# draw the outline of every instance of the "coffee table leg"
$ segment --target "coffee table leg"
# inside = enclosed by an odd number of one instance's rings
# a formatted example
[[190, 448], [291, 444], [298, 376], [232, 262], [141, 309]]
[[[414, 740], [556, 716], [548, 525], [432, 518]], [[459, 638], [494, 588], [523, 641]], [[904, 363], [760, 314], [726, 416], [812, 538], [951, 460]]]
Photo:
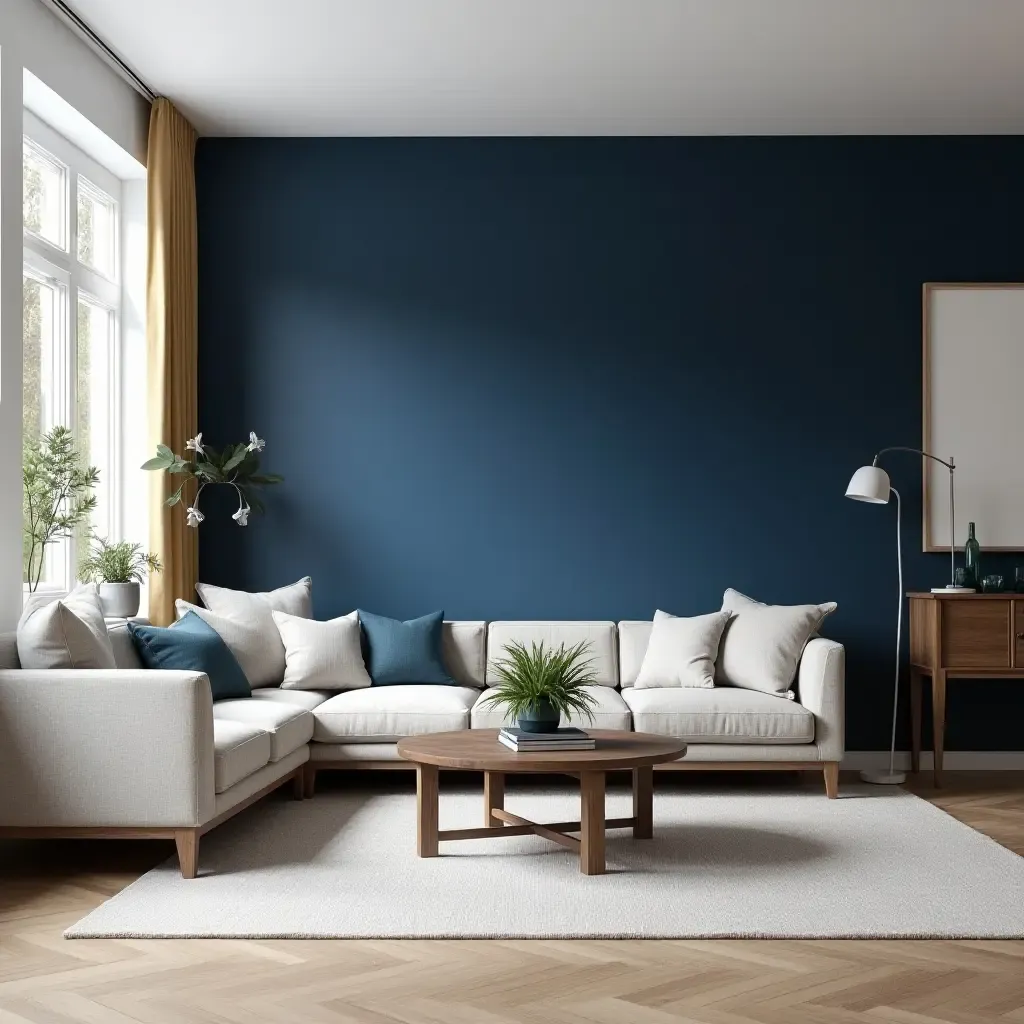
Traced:
[[492, 809], [504, 809], [504, 794], [505, 778], [502, 772], [485, 771], [484, 776], [484, 826], [499, 826], [503, 823], [498, 819], [492, 816]]
[[605, 775], [603, 771], [585, 771], [580, 773], [581, 795], [581, 825], [580, 872], [589, 875], [601, 874], [605, 872]]
[[417, 764], [417, 854], [422, 858], [438, 856], [438, 769], [435, 765]]
[[633, 770], [633, 816], [635, 820], [633, 828], [633, 835], [635, 839], [650, 839], [653, 835], [653, 767], [641, 767]]

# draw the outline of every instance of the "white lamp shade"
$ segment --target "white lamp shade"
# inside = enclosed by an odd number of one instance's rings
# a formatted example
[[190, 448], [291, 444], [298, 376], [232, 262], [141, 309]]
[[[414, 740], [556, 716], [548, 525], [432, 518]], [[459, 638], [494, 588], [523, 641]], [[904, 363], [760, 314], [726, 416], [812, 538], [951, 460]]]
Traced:
[[888, 474], [878, 466], [863, 466], [856, 471], [851, 479], [846, 492], [846, 497], [864, 502], [881, 504], [888, 503], [890, 495], [890, 480]]

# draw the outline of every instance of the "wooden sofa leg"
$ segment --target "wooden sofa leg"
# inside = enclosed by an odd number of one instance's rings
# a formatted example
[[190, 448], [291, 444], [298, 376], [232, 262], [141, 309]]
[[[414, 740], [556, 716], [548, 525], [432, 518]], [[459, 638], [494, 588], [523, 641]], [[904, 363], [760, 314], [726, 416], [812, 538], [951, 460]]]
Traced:
[[825, 762], [823, 766], [823, 770], [826, 794], [829, 799], [836, 799], [838, 796], [839, 780], [839, 762]]
[[312, 799], [315, 791], [315, 782], [317, 770], [313, 765], [307, 763], [302, 770], [302, 777], [303, 795], [305, 799]]
[[200, 832], [196, 829], [184, 829], [175, 831], [175, 840], [182, 878], [193, 879], [197, 876], [198, 867]]
[[292, 799], [299, 801], [305, 800], [305, 778], [302, 768], [297, 768], [292, 778]]

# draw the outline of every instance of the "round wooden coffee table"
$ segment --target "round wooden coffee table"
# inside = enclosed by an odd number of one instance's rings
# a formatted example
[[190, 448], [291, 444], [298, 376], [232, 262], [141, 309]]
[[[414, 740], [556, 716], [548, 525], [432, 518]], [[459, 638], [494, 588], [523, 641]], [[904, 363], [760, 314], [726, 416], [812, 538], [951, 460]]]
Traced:
[[[496, 729], [474, 730], [406, 737], [398, 742], [399, 756], [416, 763], [418, 804], [417, 849], [419, 857], [437, 857], [439, 841], [536, 834], [580, 853], [580, 872], [590, 875], [605, 872], [605, 830], [609, 828], [632, 828], [634, 839], [652, 838], [653, 830], [653, 765], [684, 757], [687, 744], [669, 737], [622, 731], [586, 730], [598, 742], [595, 750], [517, 753], [500, 744]], [[580, 778], [581, 821], [539, 824], [504, 810], [504, 775], [513, 773], [568, 774]], [[475, 770], [484, 772], [484, 827], [439, 831], [438, 768]], [[633, 770], [633, 815], [627, 818], [605, 819], [605, 772]], [[580, 839], [568, 834], [579, 831]]]

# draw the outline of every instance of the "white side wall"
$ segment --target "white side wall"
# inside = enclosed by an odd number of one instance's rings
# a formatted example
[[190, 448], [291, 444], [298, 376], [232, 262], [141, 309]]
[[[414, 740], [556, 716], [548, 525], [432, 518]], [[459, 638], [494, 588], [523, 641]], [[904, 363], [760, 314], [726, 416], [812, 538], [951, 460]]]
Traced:
[[27, 68], [144, 165], [149, 109], [148, 103], [126, 83], [37, 0], [0, 0], [0, 630], [13, 628], [20, 614], [22, 603], [21, 570], [21, 467], [22, 185], [21, 152], [23, 93], [23, 68]]

